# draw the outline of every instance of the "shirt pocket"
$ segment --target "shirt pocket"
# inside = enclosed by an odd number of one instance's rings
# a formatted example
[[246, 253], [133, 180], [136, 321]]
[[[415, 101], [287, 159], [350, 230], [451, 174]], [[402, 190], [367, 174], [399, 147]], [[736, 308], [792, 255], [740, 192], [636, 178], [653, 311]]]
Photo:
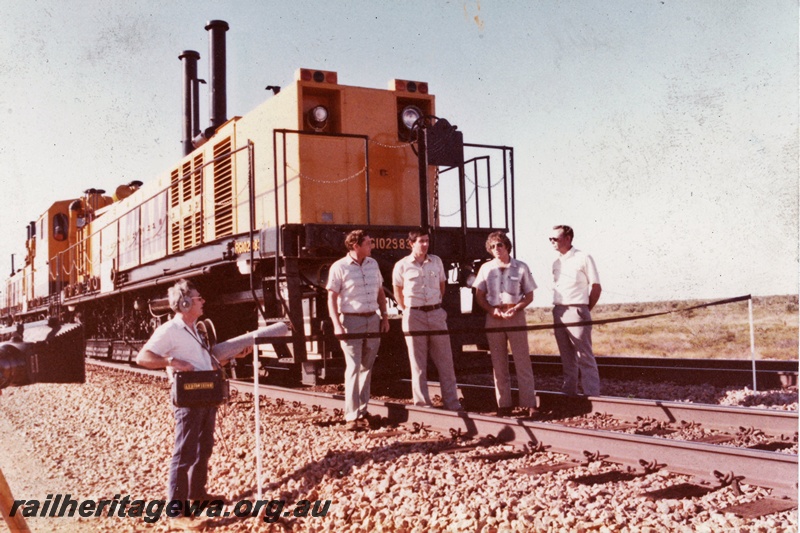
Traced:
[[407, 270], [404, 274], [404, 280], [407, 282], [414, 282], [419, 281], [422, 275], [421, 271], [415, 270]]

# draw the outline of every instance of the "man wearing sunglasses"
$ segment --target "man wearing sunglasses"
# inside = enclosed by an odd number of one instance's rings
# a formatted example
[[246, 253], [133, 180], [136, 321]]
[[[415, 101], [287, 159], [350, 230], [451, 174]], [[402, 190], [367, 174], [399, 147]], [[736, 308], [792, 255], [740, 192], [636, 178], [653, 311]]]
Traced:
[[591, 256], [572, 246], [574, 231], [570, 226], [556, 225], [549, 239], [559, 255], [553, 264], [554, 288], [553, 313], [556, 339], [560, 352], [564, 376], [562, 391], [569, 396], [577, 396], [579, 382], [584, 395], [595, 396], [600, 394], [600, 382], [596, 361], [592, 350], [591, 331], [591, 324], [564, 327], [563, 324], [591, 322], [591, 311], [599, 299], [602, 290], [596, 266]]
[[512, 403], [508, 350], [510, 344], [515, 366], [519, 392], [519, 403], [529, 417], [535, 415], [537, 406], [534, 379], [526, 329], [525, 308], [532, 303], [536, 284], [527, 265], [510, 256], [512, 244], [506, 233], [499, 231], [489, 234], [486, 243], [486, 249], [494, 258], [480, 267], [473, 286], [476, 290], [477, 304], [486, 311], [486, 329], [516, 327], [519, 331], [486, 331], [491, 356], [498, 408], [497, 416], [508, 416], [512, 414]]

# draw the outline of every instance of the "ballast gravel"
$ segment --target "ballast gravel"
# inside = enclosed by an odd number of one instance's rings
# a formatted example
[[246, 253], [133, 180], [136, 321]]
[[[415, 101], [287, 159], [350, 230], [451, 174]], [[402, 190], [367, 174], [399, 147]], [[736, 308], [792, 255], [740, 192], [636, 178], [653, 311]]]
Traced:
[[[746, 520], [722, 509], [768, 496], [768, 490], [743, 484], [740, 496], [730, 486], [699, 497], [650, 501], [641, 494], [692, 480], [662, 471], [625, 481], [583, 486], [576, 478], [613, 469], [600, 463], [533, 475], [519, 473], [517, 469], [561, 462], [567, 458], [547, 452], [495, 462], [470, 460], [471, 455], [510, 450], [501, 445], [465, 453], [435, 453], [443, 445], [430, 442], [432, 435], [402, 434], [371, 438], [382, 431], [348, 433], [337, 423], [311, 424], [316, 415], [302, 408], [262, 400], [262, 499], [286, 501], [284, 511], [292, 511], [302, 500], [331, 502], [325, 516], [282, 516], [271, 524], [260, 517], [240, 518], [233, 516], [195, 520], [196, 527], [212, 531], [409, 532], [663, 532], [797, 532], [797, 509]], [[69, 494], [78, 501], [121, 498], [163, 500], [174, 433], [166, 382], [157, 378], [89, 366], [85, 385], [40, 384], [4, 390], [0, 398], [0, 464], [16, 499], [45, 501], [50, 494]], [[220, 410], [215, 450], [211, 461], [208, 491], [232, 501], [256, 500], [254, 411], [251, 398], [237, 398]], [[142, 517], [94, 516], [85, 518], [29, 517], [26, 522], [33, 531], [169, 531], [178, 527], [165, 517], [148, 524]], [[725, 405], [760, 405], [751, 391], [728, 391], [724, 396]], [[786, 404], [797, 406], [797, 391], [760, 393], [772, 403], [786, 393]]]

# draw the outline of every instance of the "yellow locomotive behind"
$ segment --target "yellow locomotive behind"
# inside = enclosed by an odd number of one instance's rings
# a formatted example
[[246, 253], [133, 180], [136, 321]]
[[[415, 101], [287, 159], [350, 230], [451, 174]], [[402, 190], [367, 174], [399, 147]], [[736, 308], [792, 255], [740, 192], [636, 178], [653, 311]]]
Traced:
[[[89, 354], [129, 360], [141, 343], [169, 313], [163, 297], [167, 285], [182, 277], [194, 278], [209, 301], [206, 307], [209, 328], [225, 339], [271, 320], [291, 320], [295, 336], [284, 348], [265, 355], [290, 366], [302, 365], [304, 378], [311, 382], [339, 348], [325, 328], [324, 283], [328, 265], [345, 253], [342, 237], [353, 228], [367, 228], [379, 244], [375, 254], [388, 281], [393, 263], [407, 253], [405, 237], [409, 229], [423, 224], [434, 229], [434, 248], [452, 274], [452, 293], [447, 300], [453, 320], [467, 319], [461, 311], [460, 292], [474, 266], [487, 258], [482, 245], [488, 232], [509, 227], [508, 194], [504, 194], [505, 224], [479, 224], [479, 201], [482, 193], [476, 164], [471, 186], [465, 173], [466, 164], [456, 158], [454, 186], [439, 188], [442, 162], [426, 165], [425, 125], [447, 125], [435, 120], [435, 99], [425, 82], [394, 79], [386, 90], [340, 84], [337, 72], [299, 68], [293, 80], [245, 116], [225, 117], [224, 87], [211, 86], [211, 125], [202, 131], [197, 123], [197, 52], [184, 51], [184, 157], [173, 167], [156, 179], [119, 186], [113, 195], [91, 188], [80, 198], [55, 202], [29, 229], [25, 266], [9, 278], [0, 315], [8, 325], [53, 316], [77, 320], [85, 324]], [[436, 206], [444, 194], [455, 196], [461, 215], [461, 223], [444, 229]], [[480, 146], [500, 152], [503, 185], [511, 182], [513, 216], [513, 153], [508, 147]], [[213, 47], [229, 28], [220, 20], [208, 24]], [[218, 71], [220, 55], [212, 51], [212, 80], [225, 79]], [[401, 337], [386, 341], [387, 349], [405, 350]], [[475, 206], [466, 201], [466, 187], [474, 186]], [[468, 210], [472, 209], [474, 222], [468, 222]]]
[[[253, 164], [255, 209], [254, 222], [258, 229], [283, 224], [321, 224], [414, 226], [420, 224], [417, 159], [407, 139], [407, 127], [398, 121], [398, 114], [410, 106], [428, 115], [434, 111], [433, 95], [347, 86], [336, 83], [336, 73], [300, 69], [293, 84], [245, 116], [229, 119], [216, 130], [213, 138], [186, 156], [176, 168], [112, 205], [78, 231], [70, 252], [61, 254], [61, 261], [100, 278], [100, 290], [113, 289], [113, 279], [120, 273], [130, 281], [143, 281], [149, 274], [130, 270], [209, 245], [219, 245], [191, 261], [194, 265], [221, 255], [230, 238], [250, 230], [249, 175]], [[310, 116], [323, 105], [326, 118], [312, 123]], [[392, 80], [395, 87], [407, 87], [410, 83]], [[70, 284], [84, 282], [81, 275]], [[245, 149], [252, 143], [252, 152]]]

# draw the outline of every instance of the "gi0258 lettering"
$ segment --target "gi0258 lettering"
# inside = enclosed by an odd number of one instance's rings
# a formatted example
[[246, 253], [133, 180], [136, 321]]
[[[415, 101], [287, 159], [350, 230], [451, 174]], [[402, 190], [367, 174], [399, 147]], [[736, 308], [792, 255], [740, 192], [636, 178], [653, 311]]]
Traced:
[[403, 250], [408, 249], [408, 241], [406, 238], [388, 237], [378, 237], [373, 239], [375, 249], [394, 250]]
[[[243, 240], [241, 241], [234, 241], [234, 249], [233, 251], [237, 254], [250, 253], [251, 244], [249, 240]], [[253, 251], [259, 251], [260, 245], [260, 240], [257, 238], [253, 240]]]

